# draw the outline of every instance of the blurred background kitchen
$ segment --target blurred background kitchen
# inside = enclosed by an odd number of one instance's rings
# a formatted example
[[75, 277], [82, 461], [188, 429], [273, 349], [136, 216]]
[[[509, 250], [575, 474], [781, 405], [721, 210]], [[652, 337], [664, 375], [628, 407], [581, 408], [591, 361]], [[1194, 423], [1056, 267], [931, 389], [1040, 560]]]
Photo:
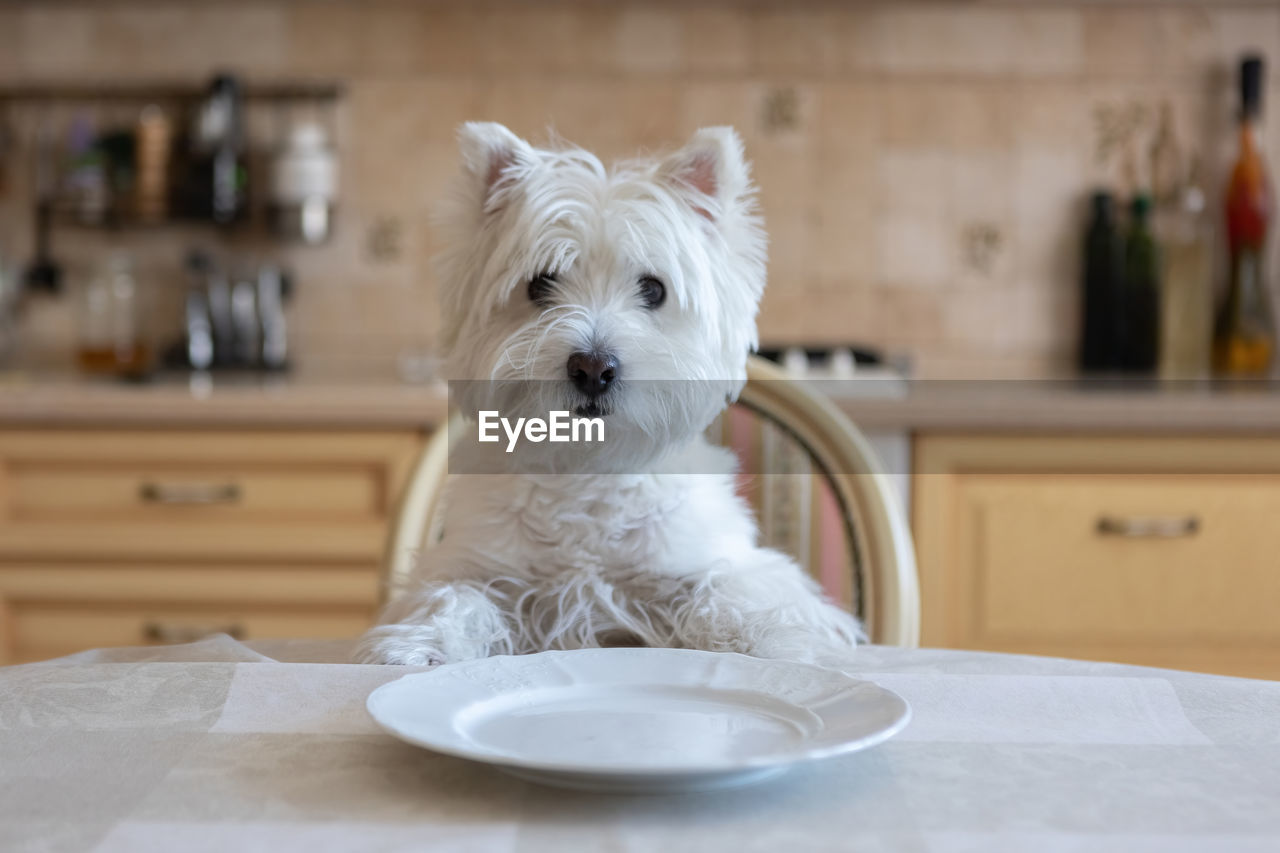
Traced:
[[[976, 398], [936, 388], [841, 402], [876, 441], [911, 513], [921, 560], [926, 643], [1071, 654], [1280, 676], [1280, 540], [1266, 530], [1280, 505], [1280, 407], [1265, 387], [1201, 387], [1206, 376], [1267, 377], [1272, 369], [1276, 251], [1264, 164], [1280, 162], [1280, 136], [1269, 134], [1280, 50], [1280, 5], [1258, 2], [417, 2], [318, 0], [20, 2], [0, 3], [0, 620], [0, 657], [28, 658], [113, 642], [172, 641], [226, 628], [247, 636], [354, 633], [370, 619], [384, 523], [411, 459], [444, 410], [430, 380], [435, 336], [432, 207], [455, 170], [454, 128], [463, 120], [497, 120], [537, 142], [553, 131], [610, 159], [678, 144], [699, 125], [732, 123], [746, 139], [772, 244], [760, 336], [789, 363], [884, 361], [869, 373], [927, 380], [1064, 379], [1069, 387], [1020, 384]], [[1099, 392], [1072, 380], [1093, 374], [1128, 378]], [[1195, 380], [1191, 385], [1144, 386], [1132, 377]], [[1093, 616], [1058, 617], [1063, 600]]]

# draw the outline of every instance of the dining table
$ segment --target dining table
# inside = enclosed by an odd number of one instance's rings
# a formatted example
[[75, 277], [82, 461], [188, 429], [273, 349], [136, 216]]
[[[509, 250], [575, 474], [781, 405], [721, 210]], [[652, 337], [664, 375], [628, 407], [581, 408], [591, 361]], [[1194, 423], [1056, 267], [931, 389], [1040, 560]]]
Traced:
[[245, 643], [221, 634], [187, 645], [95, 650], [55, 660], [0, 668], [0, 851], [432, 851], [480, 853], [790, 851], [1243, 851], [1280, 851], [1280, 683], [1095, 662], [957, 650], [861, 647], [842, 669], [898, 693], [911, 704], [912, 722], [892, 739], [865, 751], [797, 765], [779, 777], [752, 786], [695, 793], [611, 794], [540, 787], [481, 764], [430, 752], [384, 734], [365, 710], [370, 691], [419, 668], [351, 664], [349, 641], [261, 641]]

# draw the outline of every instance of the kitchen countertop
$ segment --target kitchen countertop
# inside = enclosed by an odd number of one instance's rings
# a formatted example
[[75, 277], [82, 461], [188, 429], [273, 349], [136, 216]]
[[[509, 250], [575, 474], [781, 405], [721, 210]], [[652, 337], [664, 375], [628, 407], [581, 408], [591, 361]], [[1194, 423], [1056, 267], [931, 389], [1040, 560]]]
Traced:
[[[814, 389], [829, 394], [862, 429], [874, 431], [990, 431], [1194, 433], [1280, 433], [1280, 383], [1263, 382], [1216, 385], [1193, 383], [1167, 384], [1107, 381], [937, 380], [909, 381], [888, 379], [847, 382], [813, 382]], [[440, 423], [447, 410], [447, 394], [441, 385], [409, 385], [391, 377], [292, 376], [267, 378], [233, 377], [210, 381], [177, 377], [140, 385], [87, 380], [69, 375], [37, 376], [0, 373], [0, 427], [66, 426], [289, 427], [391, 429], [431, 428]]]
[[915, 432], [995, 431], [1061, 433], [1157, 433], [1180, 434], [1211, 433], [1280, 433], [1280, 383], [1269, 381], [1197, 382], [1158, 382], [1151, 380], [1086, 380], [1077, 378], [1054, 380], [922, 380], [898, 383], [895, 393], [846, 395], [833, 388], [828, 393], [863, 430], [905, 430]]
[[389, 377], [374, 378], [288, 377], [178, 377], [137, 384], [91, 380], [69, 376], [0, 376], [0, 427], [62, 426], [67, 427], [119, 426], [150, 427], [277, 427], [375, 429], [432, 428], [443, 420], [447, 411], [447, 396], [443, 385], [410, 385]]

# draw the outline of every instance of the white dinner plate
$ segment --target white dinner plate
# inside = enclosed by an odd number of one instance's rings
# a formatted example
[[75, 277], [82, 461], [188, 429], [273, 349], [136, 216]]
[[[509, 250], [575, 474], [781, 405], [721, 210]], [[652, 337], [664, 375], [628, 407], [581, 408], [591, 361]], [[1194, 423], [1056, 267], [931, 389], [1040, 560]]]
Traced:
[[873, 683], [820, 667], [727, 654], [675, 649], [609, 648], [494, 657], [454, 664], [407, 676], [378, 688], [368, 697], [367, 709], [382, 728], [400, 739], [442, 753], [491, 764], [521, 778], [553, 785], [593, 790], [636, 791], [709, 789], [744, 784], [778, 774], [795, 763], [866, 749], [887, 739], [907, 725], [911, 710], [900, 696]]

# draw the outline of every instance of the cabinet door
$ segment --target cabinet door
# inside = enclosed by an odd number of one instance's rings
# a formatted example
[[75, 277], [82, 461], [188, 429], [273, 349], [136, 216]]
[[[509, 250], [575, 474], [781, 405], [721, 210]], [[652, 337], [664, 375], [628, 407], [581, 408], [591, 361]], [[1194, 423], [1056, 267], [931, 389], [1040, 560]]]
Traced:
[[0, 664], [51, 656], [103, 645], [184, 642], [209, 632], [226, 631], [248, 638], [295, 636], [351, 636], [369, 625], [377, 607], [380, 563], [389, 520], [423, 439], [416, 432], [216, 430], [0, 430]]
[[941, 437], [923, 437], [918, 447], [914, 510], [921, 569], [924, 644], [1055, 655], [1280, 678], [1280, 524], [1280, 443], [1265, 440]]
[[386, 524], [420, 440], [412, 433], [49, 430], [0, 432], [0, 562], [8, 557], [87, 560], [120, 559], [163, 560], [271, 559], [325, 563], [378, 561]]

